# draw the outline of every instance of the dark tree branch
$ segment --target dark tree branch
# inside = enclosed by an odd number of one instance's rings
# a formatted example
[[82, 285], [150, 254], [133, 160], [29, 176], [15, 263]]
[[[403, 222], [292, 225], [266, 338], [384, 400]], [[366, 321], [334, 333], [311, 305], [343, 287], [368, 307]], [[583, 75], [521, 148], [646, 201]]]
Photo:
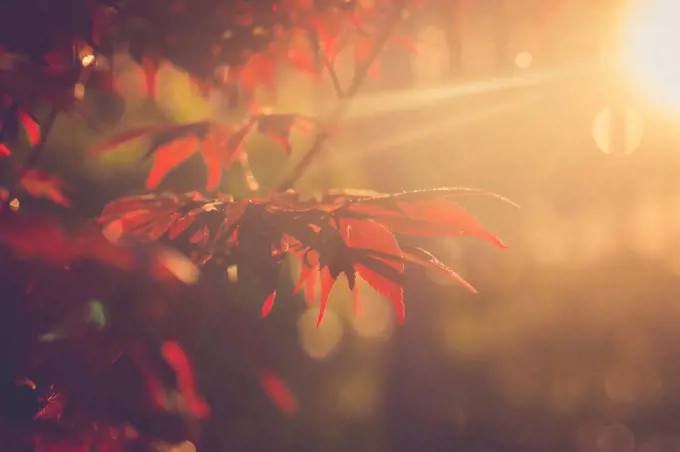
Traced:
[[338, 99], [342, 99], [344, 97], [344, 93], [338, 77], [333, 65], [333, 62], [328, 59], [328, 57], [325, 57], [325, 66], [328, 72], [330, 77], [333, 84], [334, 89]]
[[[326, 121], [326, 125], [335, 124], [342, 118], [351, 100], [358, 92], [366, 78], [372, 65], [380, 54], [384, 46], [391, 36], [394, 29], [401, 17], [403, 6], [403, 0], [397, 1], [386, 22], [379, 32], [375, 44], [369, 57], [357, 70], [350, 86], [344, 91], [344, 95], [339, 98], [338, 101]], [[322, 153], [325, 143], [329, 136], [325, 130], [318, 133], [314, 141], [308, 150], [300, 159], [291, 171], [278, 186], [279, 191], [284, 191], [292, 188], [299, 179], [306, 172], [313, 161]]]

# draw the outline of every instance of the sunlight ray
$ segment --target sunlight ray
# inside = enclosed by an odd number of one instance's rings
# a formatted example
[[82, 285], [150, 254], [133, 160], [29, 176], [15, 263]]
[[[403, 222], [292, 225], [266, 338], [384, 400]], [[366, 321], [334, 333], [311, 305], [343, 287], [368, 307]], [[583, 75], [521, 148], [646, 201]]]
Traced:
[[399, 133], [392, 134], [388, 136], [384, 136], [385, 139], [372, 144], [366, 144], [366, 148], [365, 152], [374, 153], [384, 152], [409, 143], [444, 132], [447, 133], [465, 126], [466, 127], [479, 122], [491, 119], [498, 116], [528, 105], [542, 99], [539, 94], [523, 97], [521, 100], [513, 99], [497, 103], [490, 107], [484, 107], [464, 115], [456, 117], [447, 117], [435, 122], [431, 122], [421, 126], [407, 129]]
[[438, 104], [442, 101], [484, 94], [494, 93], [515, 88], [536, 87], [546, 85], [564, 78], [570, 71], [551, 71], [541, 73], [516, 75], [508, 77], [473, 82], [452, 84], [423, 89], [390, 91], [356, 97], [347, 113], [347, 119], [355, 119]]
[[[467, 110], [464, 114], [455, 117], [449, 116], [443, 118], [394, 133], [385, 139], [364, 143], [360, 151], [353, 151], [349, 148], [341, 154], [336, 154], [335, 158], [320, 162], [313, 171], [320, 172], [331, 170], [341, 172], [346, 170], [350, 166], [355, 166], [365, 153], [373, 154], [390, 152], [396, 149], [404, 150], [403, 145], [413, 143], [425, 138], [455, 131], [484, 121], [488, 121], [517, 110], [529, 107], [543, 98], [539, 92], [532, 95], [524, 96], [520, 99], [511, 99], [488, 106], [480, 106], [474, 111]], [[406, 148], [411, 151], [422, 149], [417, 146]]]

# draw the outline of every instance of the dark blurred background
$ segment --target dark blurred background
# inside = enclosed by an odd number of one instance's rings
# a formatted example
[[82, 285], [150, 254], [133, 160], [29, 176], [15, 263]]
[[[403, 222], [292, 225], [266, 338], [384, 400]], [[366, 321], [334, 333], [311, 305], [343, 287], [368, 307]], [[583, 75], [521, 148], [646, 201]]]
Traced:
[[[468, 2], [439, 1], [410, 21], [417, 38], [415, 54], [391, 51], [382, 58], [380, 75], [355, 100], [340, 133], [298, 186], [303, 191], [340, 187], [394, 191], [445, 186], [467, 186], [493, 190], [522, 205], [519, 210], [493, 200], [473, 198], [464, 203], [510, 246], [505, 251], [471, 239], [436, 240], [427, 245], [480, 290], [477, 296], [412, 270], [406, 290], [407, 322], [398, 326], [388, 302], [364, 289], [365, 315], [354, 318], [345, 291], [334, 290], [322, 327], [316, 328], [317, 305], [307, 309], [301, 299], [279, 301], [268, 318], [253, 322], [302, 405], [300, 415], [290, 420], [279, 414], [239, 366], [238, 344], [224, 344], [215, 337], [198, 368], [217, 419], [209, 425], [204, 450], [361, 452], [518, 451], [680, 452], [679, 318], [680, 260], [680, 115], [680, 86], [674, 91], [673, 41], [672, 2], [503, 0]], [[75, 188], [75, 205], [83, 215], [96, 215], [106, 199], [141, 191], [147, 166], [138, 162], [148, 143], [138, 143], [95, 160], [84, 160], [84, 150], [102, 135], [60, 116], [42, 165], [58, 172]], [[143, 99], [138, 67], [121, 55], [118, 86], [129, 98], [122, 121], [106, 133], [163, 120], [183, 121], [230, 116], [220, 98], [202, 100], [182, 74], [167, 66], [162, 69], [158, 105]], [[318, 87], [300, 75], [282, 73], [275, 110], [324, 114], [333, 101], [328, 79]], [[291, 162], [263, 136], [252, 142], [251, 163], [263, 186], [273, 188]], [[167, 180], [163, 189], [195, 189], [204, 185], [204, 170], [199, 160], [189, 162]], [[234, 170], [224, 183], [223, 190], [245, 196], [242, 177]], [[352, 71], [351, 53], [340, 58], [338, 72], [345, 82]], [[295, 138], [293, 162], [306, 150], [310, 137]], [[239, 306], [257, 318], [261, 306], [240, 299]]]

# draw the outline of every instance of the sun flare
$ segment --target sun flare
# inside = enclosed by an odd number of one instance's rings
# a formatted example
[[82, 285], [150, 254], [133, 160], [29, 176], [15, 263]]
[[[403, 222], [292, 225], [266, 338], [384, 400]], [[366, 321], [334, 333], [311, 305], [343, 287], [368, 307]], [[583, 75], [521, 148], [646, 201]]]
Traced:
[[650, 0], [646, 1], [638, 0], [631, 10], [624, 29], [622, 52], [622, 63], [624, 71], [631, 76], [636, 85], [654, 100], [680, 112], [680, 35], [680, 6], [676, 0]]

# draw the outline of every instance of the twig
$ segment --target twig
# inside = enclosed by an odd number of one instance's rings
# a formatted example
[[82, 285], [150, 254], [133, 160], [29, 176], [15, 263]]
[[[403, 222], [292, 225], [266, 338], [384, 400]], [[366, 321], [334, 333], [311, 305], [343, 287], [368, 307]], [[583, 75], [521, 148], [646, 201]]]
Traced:
[[338, 77], [333, 65], [333, 61], [332, 63], [326, 55], [325, 60], [325, 65], [330, 77], [333, 84], [334, 89], [338, 98], [341, 99], [345, 97], [345, 93], [344, 93]]
[[[384, 46], [392, 34], [394, 28], [401, 18], [403, 0], [395, 0], [396, 5], [390, 14], [385, 25], [380, 31], [369, 57], [357, 70], [350, 86], [344, 91], [344, 95], [339, 99], [326, 121], [326, 124], [332, 124], [337, 123], [344, 113], [350, 101], [356, 94], [361, 87], [372, 65], [381, 52]], [[325, 142], [330, 135], [324, 130], [317, 134], [314, 141], [308, 150], [301, 158], [289, 174], [283, 180], [278, 186], [278, 190], [283, 191], [290, 189], [306, 171], [310, 165], [321, 153], [324, 147]]]

